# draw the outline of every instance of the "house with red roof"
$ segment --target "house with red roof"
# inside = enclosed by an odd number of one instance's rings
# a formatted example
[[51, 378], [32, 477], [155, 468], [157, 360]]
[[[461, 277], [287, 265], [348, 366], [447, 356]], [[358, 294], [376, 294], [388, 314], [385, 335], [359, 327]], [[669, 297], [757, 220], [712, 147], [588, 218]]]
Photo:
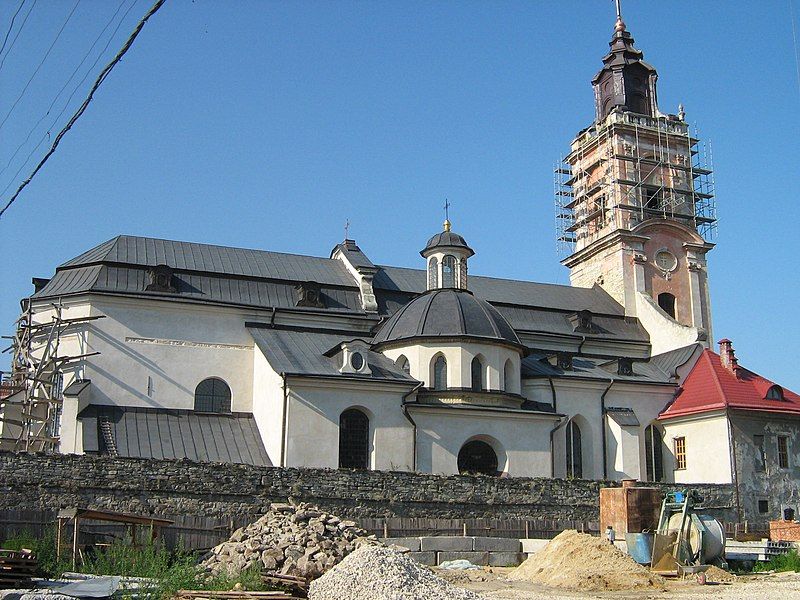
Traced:
[[740, 515], [766, 520], [779, 518], [794, 519], [800, 512], [800, 396], [772, 381], [739, 365], [731, 341], [722, 339], [719, 354], [707, 349], [702, 350], [691, 369], [684, 378], [675, 398], [658, 416], [663, 428], [663, 440], [670, 450], [671, 469], [676, 483], [706, 482], [713, 483], [730, 483], [736, 485], [737, 507]]

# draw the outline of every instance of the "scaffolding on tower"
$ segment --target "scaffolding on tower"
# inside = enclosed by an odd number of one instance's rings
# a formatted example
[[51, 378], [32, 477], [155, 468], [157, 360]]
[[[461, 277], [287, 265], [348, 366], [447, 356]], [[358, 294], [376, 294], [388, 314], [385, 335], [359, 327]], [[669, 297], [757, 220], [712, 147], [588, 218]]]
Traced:
[[631, 229], [645, 220], [659, 218], [678, 220], [695, 229], [705, 240], [710, 241], [716, 234], [716, 212], [711, 150], [709, 145], [702, 143], [685, 122], [673, 116], [651, 117], [628, 112], [617, 111], [610, 114], [606, 120], [579, 133], [573, 142], [571, 152], [557, 163], [554, 170], [554, 190], [558, 254], [564, 258], [599, 238], [617, 229]]
[[15, 335], [9, 337], [13, 343], [6, 351], [12, 351], [11, 374], [2, 387], [10, 393], [0, 398], [0, 449], [21, 452], [54, 452], [58, 450], [64, 372], [76, 368], [82, 360], [100, 353], [93, 352], [70, 355], [61, 354], [64, 338], [75, 333], [79, 325], [102, 318], [98, 316], [64, 318], [61, 300], [52, 304], [52, 313], [49, 320], [40, 322], [35, 321], [31, 298], [22, 301], [23, 312], [16, 323]]

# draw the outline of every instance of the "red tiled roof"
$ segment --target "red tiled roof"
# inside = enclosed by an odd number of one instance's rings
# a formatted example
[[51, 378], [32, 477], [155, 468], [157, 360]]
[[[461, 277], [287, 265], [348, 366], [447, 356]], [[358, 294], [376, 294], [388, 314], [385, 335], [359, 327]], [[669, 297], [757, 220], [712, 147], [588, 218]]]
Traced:
[[784, 400], [769, 400], [765, 398], [768, 391], [775, 383], [742, 367], [738, 367], [736, 376], [723, 365], [718, 354], [706, 349], [701, 355], [686, 379], [678, 396], [658, 417], [662, 419], [706, 412], [728, 408], [779, 413], [800, 414], [800, 395], [782, 387]]

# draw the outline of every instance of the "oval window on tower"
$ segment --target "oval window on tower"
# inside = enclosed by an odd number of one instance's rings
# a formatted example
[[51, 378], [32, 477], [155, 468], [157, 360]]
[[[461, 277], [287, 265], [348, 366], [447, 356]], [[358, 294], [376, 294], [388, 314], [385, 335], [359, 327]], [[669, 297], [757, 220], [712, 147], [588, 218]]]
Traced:
[[677, 258], [670, 252], [666, 250], [661, 250], [656, 253], [655, 262], [660, 269], [664, 271], [673, 271], [677, 266]]

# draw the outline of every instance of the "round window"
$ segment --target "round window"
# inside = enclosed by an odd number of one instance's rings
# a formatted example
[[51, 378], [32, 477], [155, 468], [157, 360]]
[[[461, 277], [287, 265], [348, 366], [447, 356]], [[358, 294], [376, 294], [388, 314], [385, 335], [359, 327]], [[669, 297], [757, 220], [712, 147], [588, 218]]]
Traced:
[[677, 265], [677, 258], [673, 254], [666, 250], [662, 250], [656, 253], [655, 261], [656, 265], [661, 269], [665, 271], [671, 271], [675, 269]]
[[362, 354], [358, 352], [355, 352], [351, 355], [350, 362], [352, 368], [357, 371], [361, 370], [364, 365], [364, 359]]

